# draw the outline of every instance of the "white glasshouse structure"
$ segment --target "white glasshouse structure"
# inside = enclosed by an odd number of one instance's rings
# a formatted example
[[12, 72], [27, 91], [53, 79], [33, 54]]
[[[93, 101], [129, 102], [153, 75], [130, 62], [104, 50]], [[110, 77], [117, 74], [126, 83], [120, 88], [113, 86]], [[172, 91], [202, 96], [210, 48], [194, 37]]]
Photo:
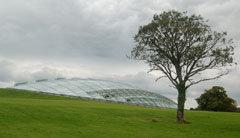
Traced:
[[61, 78], [57, 78], [53, 80], [44, 79], [31, 82], [27, 82], [17, 83], [11, 88], [14, 89], [25, 90], [35, 92], [49, 93], [50, 94], [67, 96], [99, 100], [129, 104], [144, 106], [154, 107], [171, 108], [177, 108], [177, 104], [170, 99], [159, 94], [140, 89], [127, 84], [116, 82], [104, 80], [92, 79], [85, 79], [75, 78], [69, 79]]

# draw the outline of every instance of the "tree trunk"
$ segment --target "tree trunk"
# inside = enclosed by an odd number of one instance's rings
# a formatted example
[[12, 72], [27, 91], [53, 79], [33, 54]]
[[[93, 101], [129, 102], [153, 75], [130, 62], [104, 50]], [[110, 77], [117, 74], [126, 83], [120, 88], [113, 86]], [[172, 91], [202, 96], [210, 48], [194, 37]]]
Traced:
[[186, 95], [185, 97], [186, 93], [185, 86], [183, 85], [179, 85], [178, 92], [178, 102], [177, 117], [177, 122], [180, 123], [185, 123], [184, 116], [184, 107], [185, 101]]

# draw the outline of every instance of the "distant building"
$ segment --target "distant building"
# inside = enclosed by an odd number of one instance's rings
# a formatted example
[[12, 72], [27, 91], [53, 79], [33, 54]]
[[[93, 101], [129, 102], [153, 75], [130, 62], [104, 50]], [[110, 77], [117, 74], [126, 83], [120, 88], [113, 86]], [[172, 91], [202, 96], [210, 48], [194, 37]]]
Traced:
[[11, 87], [13, 89], [27, 90], [27, 91], [47, 93], [57, 95], [72, 97], [77, 97], [81, 98], [99, 100], [113, 102], [136, 105], [152, 107], [171, 108], [177, 109], [177, 104], [173, 101], [168, 98], [161, 95], [134, 87], [130, 85], [117, 82], [103, 80], [93, 79], [87, 79], [73, 78], [71, 79], [57, 78], [54, 80], [49, 80], [45, 79], [37, 80], [33, 82], [16, 83], [15, 86]]

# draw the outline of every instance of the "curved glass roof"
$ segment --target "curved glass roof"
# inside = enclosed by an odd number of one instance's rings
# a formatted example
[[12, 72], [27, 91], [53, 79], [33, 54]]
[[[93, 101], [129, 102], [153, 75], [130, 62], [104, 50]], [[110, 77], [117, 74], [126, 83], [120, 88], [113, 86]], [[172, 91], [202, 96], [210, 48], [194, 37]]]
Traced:
[[93, 79], [83, 79], [77, 78], [67, 79], [61, 78], [57, 78], [54, 80], [49, 80], [45, 79], [37, 80], [34, 82], [27, 82], [17, 83], [11, 88], [16, 89], [26, 90], [36, 92], [40, 92], [54, 94], [58, 95], [78, 97], [83, 98], [100, 100], [116, 102], [130, 104], [145, 106], [155, 107], [170, 108], [177, 108], [177, 104], [171, 100], [159, 94], [154, 93], [134, 87], [130, 85], [117, 82], [103, 80]]

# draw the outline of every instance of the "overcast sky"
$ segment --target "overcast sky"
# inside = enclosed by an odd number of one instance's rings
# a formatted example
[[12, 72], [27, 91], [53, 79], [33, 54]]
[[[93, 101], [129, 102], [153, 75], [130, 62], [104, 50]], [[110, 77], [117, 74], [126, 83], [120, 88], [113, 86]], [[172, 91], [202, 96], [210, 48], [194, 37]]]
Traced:
[[[137, 32], [140, 25], [148, 24], [151, 21], [153, 14], [174, 9], [181, 12], [188, 11], [188, 14], [201, 14], [204, 18], [209, 20], [209, 24], [213, 30], [220, 31], [227, 31], [229, 38], [232, 38], [235, 46], [235, 61], [240, 64], [240, 13], [240, 6], [238, 0], [86, 0], [0, 0], [0, 87], [7, 87], [12, 85], [16, 82], [27, 81], [46, 78], [64, 77], [97, 78], [115, 80], [131, 84], [141, 88], [156, 92], [171, 98], [176, 101], [177, 93], [175, 89], [169, 87], [170, 83], [167, 79], [160, 80], [156, 83], [157, 73], [151, 74], [146, 73], [150, 68], [142, 62], [127, 59], [125, 55], [129, 55], [131, 50], [135, 45], [133, 37]], [[188, 97], [186, 107], [196, 107], [196, 103], [194, 99], [204, 92], [205, 89], [209, 89], [213, 86], [218, 85], [222, 86], [226, 89], [229, 96], [234, 98], [240, 104], [240, 93], [239, 89], [240, 79], [240, 69], [238, 64], [230, 74], [216, 81], [212, 81], [201, 83], [189, 89], [187, 93]]]

